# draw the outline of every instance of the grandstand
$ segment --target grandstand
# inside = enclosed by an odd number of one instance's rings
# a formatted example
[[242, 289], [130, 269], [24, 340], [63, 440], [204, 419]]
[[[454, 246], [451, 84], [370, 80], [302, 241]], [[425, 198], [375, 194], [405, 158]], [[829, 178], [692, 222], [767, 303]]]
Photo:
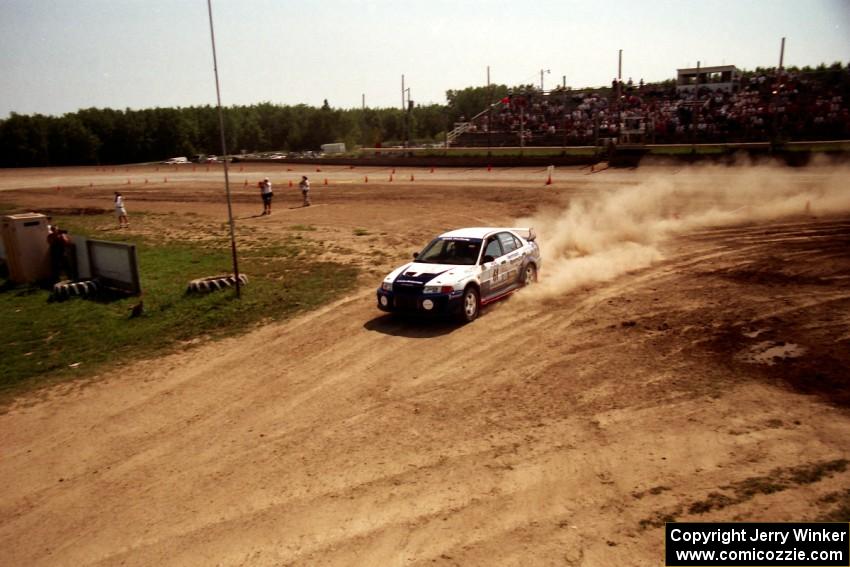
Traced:
[[604, 145], [612, 141], [625, 144], [728, 143], [827, 140], [850, 139], [850, 67], [837, 65], [820, 71], [772, 70], [744, 73], [731, 66], [679, 70], [677, 80], [659, 84], [613, 82], [611, 87], [577, 91], [561, 88], [545, 92], [530, 88], [510, 94], [469, 120], [456, 124], [449, 136], [451, 145], [465, 147], [586, 146]]

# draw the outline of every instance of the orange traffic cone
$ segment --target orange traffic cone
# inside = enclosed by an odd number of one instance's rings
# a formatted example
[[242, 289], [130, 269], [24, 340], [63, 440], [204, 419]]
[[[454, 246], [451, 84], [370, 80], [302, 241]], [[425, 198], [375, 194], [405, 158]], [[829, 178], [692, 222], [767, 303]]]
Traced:
[[288, 185], [289, 187], [293, 187], [293, 181], [291, 180], [289, 180]]
[[488, 173], [489, 172], [492, 170], [492, 166], [488, 164], [487, 169]]
[[414, 176], [412, 173], [410, 176], [410, 181], [413, 182], [415, 181]]
[[434, 167], [431, 167], [430, 169], [430, 173], [434, 173]]
[[389, 178], [389, 182], [393, 182], [393, 175], [391, 174]]
[[364, 181], [364, 183], [368, 184], [368, 176], [365, 176]]
[[546, 183], [544, 184], [548, 185], [551, 185], [552, 183], [552, 179], [551, 174], [550, 174], [547, 179]]
[[321, 170], [318, 166], [316, 169], [316, 172], [321, 172]]
[[328, 181], [326, 177], [324, 180], [324, 185], [328, 185]]

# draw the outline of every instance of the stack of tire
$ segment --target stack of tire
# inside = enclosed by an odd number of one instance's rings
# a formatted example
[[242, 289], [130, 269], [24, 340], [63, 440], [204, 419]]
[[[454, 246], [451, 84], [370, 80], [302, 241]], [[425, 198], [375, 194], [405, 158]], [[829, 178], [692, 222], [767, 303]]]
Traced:
[[54, 284], [51, 294], [50, 299], [54, 301], [63, 301], [75, 297], [90, 297], [96, 295], [100, 288], [99, 283], [95, 280], [85, 280], [73, 282], [66, 280]]
[[[222, 275], [200, 278], [190, 281], [187, 287], [186, 294], [203, 294], [228, 288], [236, 285], [236, 278], [232, 275], [226, 274]], [[240, 273], [239, 278], [240, 287], [248, 284], [248, 279], [246, 275]]]

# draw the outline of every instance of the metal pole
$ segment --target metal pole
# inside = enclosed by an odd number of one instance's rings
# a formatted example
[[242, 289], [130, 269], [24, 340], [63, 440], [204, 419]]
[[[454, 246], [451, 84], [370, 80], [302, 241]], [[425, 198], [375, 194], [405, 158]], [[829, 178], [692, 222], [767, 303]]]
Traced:
[[214, 70], [217, 98], [217, 106], [218, 110], [222, 153], [224, 157], [224, 169], [228, 216], [229, 221], [231, 245], [233, 269], [234, 273], [236, 297], [241, 299], [241, 287], [234, 227], [229, 180], [228, 155], [226, 145], [223, 112], [221, 104], [220, 85], [217, 64], [217, 60], [211, 3], [211, 0], [207, 0], [213, 56]]
[[405, 109], [405, 87], [404, 74], [402, 74], [401, 79], [401, 108], [403, 112], [402, 116], [403, 120], [403, 130], [402, 134], [403, 140], [403, 147], [406, 147], [405, 138], [406, 140], [407, 121]]
[[365, 93], [363, 93], [362, 96], [362, 110], [365, 110], [366, 106], [365, 101]]
[[520, 138], [521, 136], [520, 143], [520, 147], [524, 147], [524, 116], [525, 98], [523, 98], [523, 103], [520, 107], [521, 115], [521, 125]]
[[488, 135], [488, 156], [491, 156], [492, 136], [493, 121], [492, 118], [492, 110], [493, 102], [492, 98], [493, 90], [491, 86], [490, 77], [490, 67], [488, 64], [487, 69], [487, 81], [488, 103], [488, 121], [487, 125]]
[[783, 70], [784, 57], [785, 43], [786, 38], [782, 36], [779, 64], [779, 71]]

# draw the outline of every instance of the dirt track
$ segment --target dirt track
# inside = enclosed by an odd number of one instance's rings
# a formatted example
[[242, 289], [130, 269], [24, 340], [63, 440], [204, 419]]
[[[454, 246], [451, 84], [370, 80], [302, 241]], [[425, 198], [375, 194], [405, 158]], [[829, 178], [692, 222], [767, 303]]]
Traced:
[[[63, 387], [0, 416], [0, 565], [661, 565], [664, 519], [777, 521], [812, 520], [831, 512], [850, 480], [850, 349], [850, 208], [818, 209], [818, 201], [756, 221], [734, 216], [717, 225], [693, 214], [720, 205], [689, 198], [644, 204], [682, 225], [649, 241], [629, 236], [654, 253], [647, 262], [629, 247], [620, 264], [553, 288], [572, 264], [554, 261], [566, 249], [549, 248], [540, 286], [486, 309], [482, 318], [468, 326], [394, 320], [374, 308], [375, 277], [440, 230], [557, 213], [578, 200], [621, 195], [624, 187], [652, 187], [650, 176], [672, 185], [675, 192], [695, 180], [709, 187], [733, 182], [741, 171], [683, 172], [658, 168], [639, 172], [566, 170], [547, 188], [538, 170], [399, 172], [393, 182], [358, 181], [363, 172], [339, 169], [328, 174], [330, 186], [316, 188], [314, 208], [291, 208], [297, 199], [281, 186], [302, 172], [278, 169], [245, 173], [277, 175], [275, 213], [268, 219], [250, 218], [259, 208], [254, 189], [237, 188], [236, 215], [258, 233], [274, 233], [298, 222], [318, 227], [312, 237], [328, 243], [329, 253], [358, 263], [365, 269], [362, 290], [333, 305], [288, 323], [269, 325], [242, 336], [137, 364], [82, 389]], [[133, 230], [182, 230], [196, 218], [222, 214], [214, 180], [190, 177], [167, 188], [150, 184], [87, 186], [85, 170], [43, 173], [71, 188], [0, 192], [0, 199], [41, 208], [108, 207], [111, 189], [124, 189], [130, 211], [159, 213], [139, 218]], [[834, 182], [835, 172], [770, 172], [782, 187], [817, 188]], [[585, 257], [612, 260], [587, 239]], [[367, 261], [363, 253], [376, 245], [387, 254]], [[357, 226], [372, 233], [366, 240], [351, 236]], [[0, 188], [19, 187], [7, 171]]]

